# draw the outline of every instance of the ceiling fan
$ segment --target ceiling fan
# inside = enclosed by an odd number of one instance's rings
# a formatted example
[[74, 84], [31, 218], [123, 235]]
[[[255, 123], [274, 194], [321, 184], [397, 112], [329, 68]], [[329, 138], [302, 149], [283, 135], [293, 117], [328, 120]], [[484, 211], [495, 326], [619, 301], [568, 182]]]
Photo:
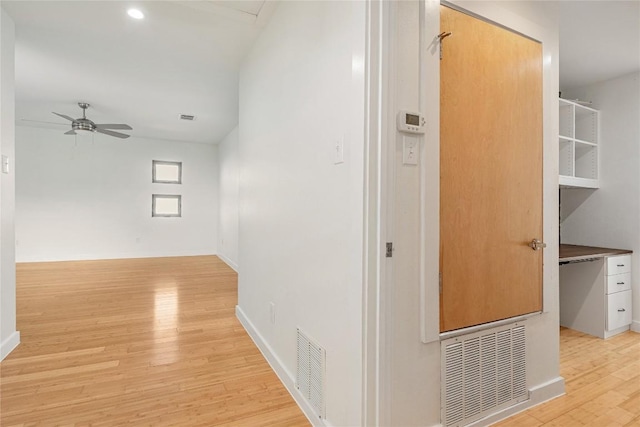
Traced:
[[125, 134], [113, 131], [113, 129], [124, 130], [133, 130], [132, 127], [126, 124], [97, 124], [86, 118], [86, 110], [91, 104], [80, 102], [78, 104], [83, 111], [83, 115], [82, 118], [74, 119], [66, 115], [54, 112], [53, 114], [71, 121], [72, 129], [64, 134], [67, 135], [77, 135], [76, 131], [81, 131], [96, 132], [120, 138], [128, 138], [130, 135]]

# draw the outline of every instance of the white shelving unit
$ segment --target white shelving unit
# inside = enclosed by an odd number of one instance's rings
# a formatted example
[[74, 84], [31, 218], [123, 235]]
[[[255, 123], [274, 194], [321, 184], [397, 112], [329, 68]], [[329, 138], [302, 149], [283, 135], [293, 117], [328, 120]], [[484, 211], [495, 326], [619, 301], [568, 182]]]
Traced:
[[599, 188], [599, 111], [568, 100], [560, 99], [559, 104], [559, 183], [561, 187], [572, 188]]

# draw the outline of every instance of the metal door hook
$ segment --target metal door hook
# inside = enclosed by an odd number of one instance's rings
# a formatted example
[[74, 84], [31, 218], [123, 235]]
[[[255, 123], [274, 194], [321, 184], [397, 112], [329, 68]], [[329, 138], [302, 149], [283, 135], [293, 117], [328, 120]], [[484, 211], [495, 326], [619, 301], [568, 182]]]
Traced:
[[450, 32], [441, 32], [437, 37], [439, 41], [440, 53], [440, 60], [442, 60], [443, 56], [443, 50], [442, 43], [443, 39], [447, 37], [452, 35], [452, 33]]

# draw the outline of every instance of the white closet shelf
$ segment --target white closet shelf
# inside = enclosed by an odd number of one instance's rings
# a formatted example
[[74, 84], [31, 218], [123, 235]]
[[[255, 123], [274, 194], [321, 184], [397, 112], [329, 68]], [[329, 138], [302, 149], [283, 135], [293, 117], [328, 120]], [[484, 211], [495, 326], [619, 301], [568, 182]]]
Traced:
[[561, 188], [599, 188], [599, 111], [583, 106], [575, 102], [559, 99], [559, 133], [558, 138], [559, 160], [559, 183]]
[[559, 178], [559, 184], [560, 188], [586, 188], [597, 189], [600, 185], [599, 180], [596, 179], [592, 179], [576, 177], [560, 175]]

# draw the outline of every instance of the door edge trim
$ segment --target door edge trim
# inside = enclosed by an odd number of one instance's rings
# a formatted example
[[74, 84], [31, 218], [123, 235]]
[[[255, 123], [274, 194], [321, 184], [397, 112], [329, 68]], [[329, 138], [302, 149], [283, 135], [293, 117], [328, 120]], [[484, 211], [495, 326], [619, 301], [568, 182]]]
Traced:
[[467, 15], [485, 22], [526, 38], [537, 43], [542, 44], [542, 41], [536, 39], [528, 35], [513, 29], [490, 19], [484, 16], [480, 15], [453, 3], [449, 1], [445, 0], [441, 0], [440, 3], [441, 5]]

